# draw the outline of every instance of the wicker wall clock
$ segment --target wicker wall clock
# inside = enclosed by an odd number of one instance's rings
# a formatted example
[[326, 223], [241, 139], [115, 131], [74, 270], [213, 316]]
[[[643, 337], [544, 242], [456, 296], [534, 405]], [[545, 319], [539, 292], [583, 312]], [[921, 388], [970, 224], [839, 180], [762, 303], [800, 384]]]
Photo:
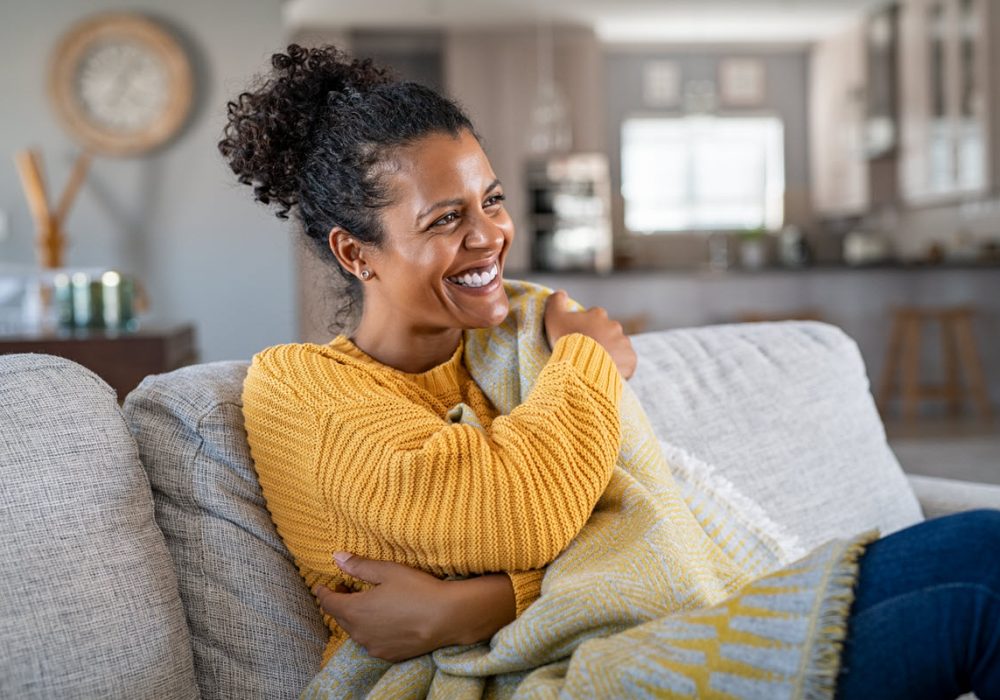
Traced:
[[85, 150], [105, 155], [126, 156], [142, 154], [163, 145], [181, 130], [192, 108], [194, 87], [190, 60], [180, 43], [160, 25], [145, 17], [130, 13], [109, 13], [91, 17], [74, 26], [57, 44], [50, 66], [49, 92], [57, 113], [64, 125]]

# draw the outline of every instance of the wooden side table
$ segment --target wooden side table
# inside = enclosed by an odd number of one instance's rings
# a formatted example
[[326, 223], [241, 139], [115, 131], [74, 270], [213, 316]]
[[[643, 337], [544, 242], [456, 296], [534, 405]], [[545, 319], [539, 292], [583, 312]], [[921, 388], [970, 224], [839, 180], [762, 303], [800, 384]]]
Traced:
[[166, 372], [198, 361], [194, 329], [190, 323], [171, 326], [142, 328], [135, 331], [91, 330], [59, 330], [11, 335], [0, 335], [0, 354], [19, 353], [42, 353], [64, 357], [85, 366], [106, 381], [116, 391], [120, 402], [146, 375]]

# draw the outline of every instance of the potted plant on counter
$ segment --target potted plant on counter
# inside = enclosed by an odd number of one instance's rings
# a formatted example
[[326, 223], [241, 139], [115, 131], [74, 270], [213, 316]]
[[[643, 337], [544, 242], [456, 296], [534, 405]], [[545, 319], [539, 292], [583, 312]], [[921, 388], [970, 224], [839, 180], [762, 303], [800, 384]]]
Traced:
[[751, 229], [748, 229], [740, 233], [739, 257], [741, 266], [748, 269], [759, 269], [765, 266], [767, 259], [767, 229], [762, 226]]

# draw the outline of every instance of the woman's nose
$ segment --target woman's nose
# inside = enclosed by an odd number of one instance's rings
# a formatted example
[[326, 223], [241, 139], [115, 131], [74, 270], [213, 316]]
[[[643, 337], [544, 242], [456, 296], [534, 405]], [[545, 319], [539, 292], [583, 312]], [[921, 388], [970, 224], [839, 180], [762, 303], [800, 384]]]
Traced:
[[503, 229], [486, 216], [480, 216], [473, 221], [464, 239], [465, 248], [474, 249], [498, 249], [503, 246], [504, 236]]

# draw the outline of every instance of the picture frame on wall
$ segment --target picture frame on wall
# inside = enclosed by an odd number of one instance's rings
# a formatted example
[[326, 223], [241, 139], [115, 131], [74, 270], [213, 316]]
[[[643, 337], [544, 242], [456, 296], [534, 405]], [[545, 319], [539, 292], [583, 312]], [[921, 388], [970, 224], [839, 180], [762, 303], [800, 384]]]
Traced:
[[762, 60], [753, 58], [730, 58], [720, 60], [718, 69], [719, 99], [721, 105], [729, 107], [755, 107], [760, 106], [764, 103], [766, 86], [766, 70]]
[[644, 104], [649, 107], [669, 108], [678, 106], [681, 100], [681, 74], [680, 67], [676, 61], [670, 60], [656, 60], [647, 62], [643, 67], [643, 81], [642, 86]]

